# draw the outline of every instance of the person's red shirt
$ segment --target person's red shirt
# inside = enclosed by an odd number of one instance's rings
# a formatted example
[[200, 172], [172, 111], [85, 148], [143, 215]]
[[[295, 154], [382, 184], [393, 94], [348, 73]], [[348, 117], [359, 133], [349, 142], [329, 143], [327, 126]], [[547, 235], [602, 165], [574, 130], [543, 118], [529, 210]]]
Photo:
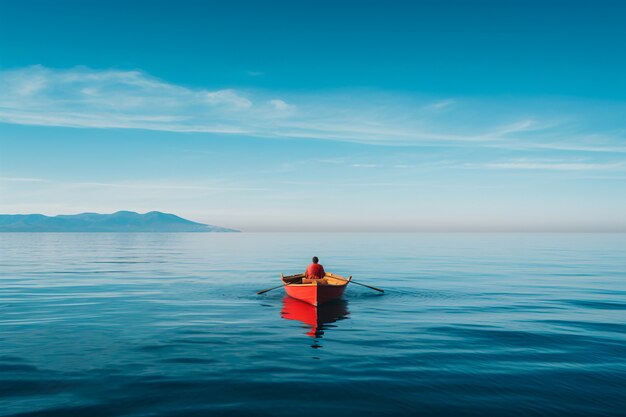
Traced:
[[311, 263], [307, 268], [305, 274], [307, 278], [322, 278], [325, 276], [325, 272], [323, 266], [320, 264]]

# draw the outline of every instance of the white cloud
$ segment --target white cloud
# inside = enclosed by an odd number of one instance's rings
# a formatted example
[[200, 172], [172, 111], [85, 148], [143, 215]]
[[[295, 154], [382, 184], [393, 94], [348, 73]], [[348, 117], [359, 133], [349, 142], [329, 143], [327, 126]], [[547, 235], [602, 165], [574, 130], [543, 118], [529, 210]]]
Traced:
[[568, 102], [558, 106], [543, 99], [535, 102], [517, 102], [497, 100], [441, 99], [411, 97], [360, 91], [277, 95], [275, 92], [193, 88], [169, 83], [142, 72], [113, 69], [99, 70], [83, 67], [56, 69], [34, 66], [0, 71], [0, 123], [81, 128], [145, 129], [172, 132], [194, 132], [242, 135], [257, 137], [330, 140], [378, 145], [421, 146], [474, 146], [510, 149], [548, 149], [577, 152], [626, 152], [624, 145], [625, 130], [611, 132], [604, 127], [619, 124], [626, 107], [622, 103], [593, 107], [597, 113], [589, 113], [589, 106], [580, 108]]
[[356, 163], [351, 165], [351, 166], [357, 168], [375, 168], [380, 166], [376, 164], [364, 163]]
[[252, 106], [252, 102], [248, 99], [240, 95], [236, 92], [232, 90], [220, 90], [218, 91], [205, 93], [205, 96], [208, 103], [213, 105], [230, 104], [236, 107], [248, 108]]
[[47, 180], [39, 178], [18, 177], [0, 177], [0, 182], [29, 182], [36, 183], [47, 182]]
[[488, 168], [522, 170], [541, 170], [564, 171], [582, 171], [605, 170], [618, 170], [626, 168], [626, 162], [604, 163], [565, 162], [543, 162], [521, 161], [510, 161], [512, 162], [490, 163], [482, 165]]
[[252, 100], [243, 93], [229, 89], [217, 90], [191, 89], [167, 83], [137, 71], [106, 70], [100, 71], [82, 67], [65, 70], [56, 70], [36, 66], [20, 69], [0, 72], [0, 122], [33, 125], [96, 128], [127, 128], [186, 132], [247, 133], [247, 129], [238, 122], [237, 118], [254, 106]]
[[275, 109], [280, 110], [287, 110], [292, 108], [293, 106], [290, 105], [285, 102], [285, 101], [277, 99], [274, 99], [269, 101], [269, 102]]
[[456, 103], [456, 100], [450, 99], [447, 99], [443, 100], [437, 101], [428, 105], [427, 108], [433, 109], [440, 110], [451, 107], [452, 106]]

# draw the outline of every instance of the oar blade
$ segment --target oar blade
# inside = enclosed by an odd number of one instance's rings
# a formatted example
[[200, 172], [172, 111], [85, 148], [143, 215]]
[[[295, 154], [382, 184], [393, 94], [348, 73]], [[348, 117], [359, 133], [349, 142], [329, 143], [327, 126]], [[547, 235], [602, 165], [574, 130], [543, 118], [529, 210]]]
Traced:
[[384, 293], [384, 290], [381, 289], [376, 287], [371, 286], [364, 284], [359, 283], [357, 282], [351, 281], [352, 283], [366, 287], [379, 292]]

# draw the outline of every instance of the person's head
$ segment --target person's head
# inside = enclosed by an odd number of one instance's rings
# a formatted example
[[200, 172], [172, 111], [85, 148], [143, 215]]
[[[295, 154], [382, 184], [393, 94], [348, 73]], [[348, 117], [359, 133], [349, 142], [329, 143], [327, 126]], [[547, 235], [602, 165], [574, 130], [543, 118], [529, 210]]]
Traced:
[[317, 256], [315, 256], [312, 258], [312, 262], [315, 264], [316, 264], [320, 261], [319, 260]]

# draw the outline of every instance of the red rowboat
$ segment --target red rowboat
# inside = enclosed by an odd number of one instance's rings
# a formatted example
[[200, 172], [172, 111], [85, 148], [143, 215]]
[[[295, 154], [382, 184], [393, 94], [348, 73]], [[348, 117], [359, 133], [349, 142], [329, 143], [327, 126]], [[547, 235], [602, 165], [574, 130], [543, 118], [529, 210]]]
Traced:
[[352, 277], [351, 276], [347, 279], [331, 273], [326, 273], [325, 277], [321, 279], [307, 279], [304, 274], [299, 274], [287, 276], [281, 275], [285, 290], [288, 295], [294, 298], [316, 306], [323, 304], [336, 299], [340, 298], [343, 294]]

